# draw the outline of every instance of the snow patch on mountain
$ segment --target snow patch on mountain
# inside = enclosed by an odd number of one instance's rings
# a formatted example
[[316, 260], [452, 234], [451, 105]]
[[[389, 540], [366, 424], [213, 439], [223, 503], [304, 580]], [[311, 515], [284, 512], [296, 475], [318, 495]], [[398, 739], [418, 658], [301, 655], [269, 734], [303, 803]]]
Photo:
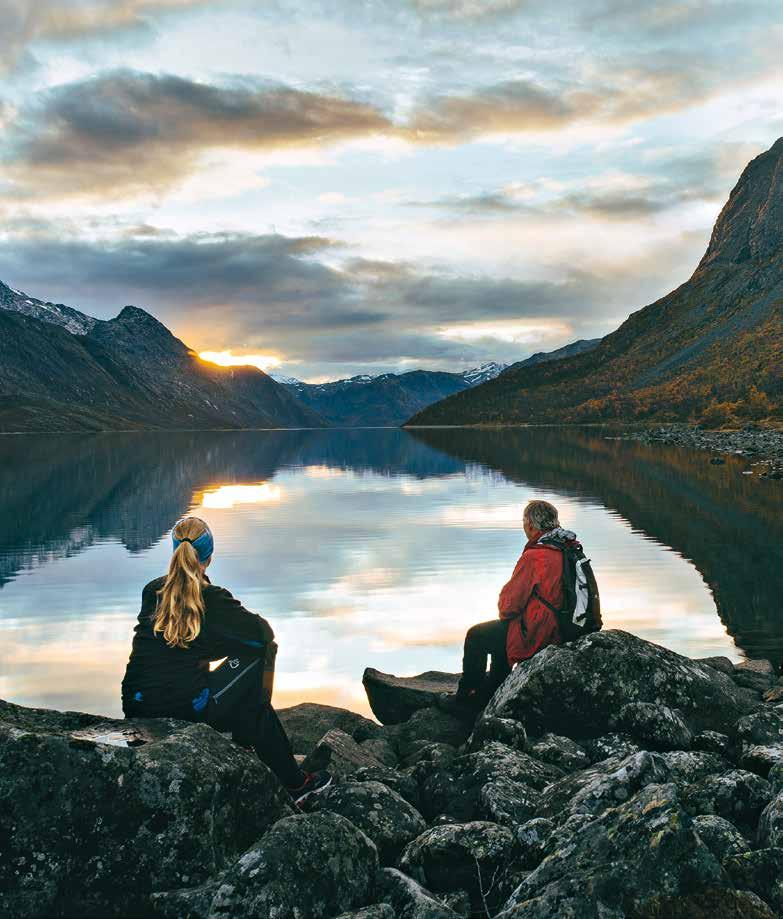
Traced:
[[74, 335], [85, 335], [100, 321], [79, 311], [61, 304], [41, 301], [25, 293], [0, 282], [0, 309], [25, 315], [35, 319], [57, 325]]

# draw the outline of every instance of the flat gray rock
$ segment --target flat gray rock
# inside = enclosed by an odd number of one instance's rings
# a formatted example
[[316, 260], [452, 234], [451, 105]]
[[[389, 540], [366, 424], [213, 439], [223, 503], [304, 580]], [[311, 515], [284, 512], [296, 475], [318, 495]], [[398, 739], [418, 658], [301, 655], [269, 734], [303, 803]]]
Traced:
[[368, 667], [364, 672], [363, 683], [371, 708], [376, 718], [383, 724], [398, 724], [407, 720], [415, 711], [436, 705], [438, 697], [444, 693], [455, 693], [460, 675], [435, 671], [431, 671], [409, 677], [398, 677]]

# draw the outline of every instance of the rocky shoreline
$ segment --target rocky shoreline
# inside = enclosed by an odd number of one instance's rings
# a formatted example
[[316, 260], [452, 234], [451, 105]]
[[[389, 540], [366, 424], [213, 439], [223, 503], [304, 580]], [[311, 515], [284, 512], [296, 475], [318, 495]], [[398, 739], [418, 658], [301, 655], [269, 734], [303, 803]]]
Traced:
[[207, 726], [167, 720], [114, 721], [92, 715], [27, 708], [0, 701], [0, 913], [21, 916], [267, 917], [271, 919], [452, 919], [459, 917], [649, 919], [687, 917], [771, 917], [783, 914], [783, 682], [767, 662], [687, 658], [621, 631], [607, 631], [543, 652], [514, 670], [471, 730], [441, 702], [457, 675], [432, 673], [405, 679], [370, 670], [364, 674], [368, 699], [381, 724], [345, 710], [307, 703], [280, 712], [305, 768], [328, 767], [336, 782], [298, 814], [273, 776], [257, 758]]
[[706, 430], [699, 427], [680, 425], [668, 425], [625, 434], [622, 438], [647, 443], [662, 443], [710, 451], [719, 455], [713, 459], [713, 463], [720, 463], [724, 454], [744, 459], [747, 463], [743, 473], [776, 480], [783, 480], [783, 430], [761, 427], [753, 425], [735, 430]]

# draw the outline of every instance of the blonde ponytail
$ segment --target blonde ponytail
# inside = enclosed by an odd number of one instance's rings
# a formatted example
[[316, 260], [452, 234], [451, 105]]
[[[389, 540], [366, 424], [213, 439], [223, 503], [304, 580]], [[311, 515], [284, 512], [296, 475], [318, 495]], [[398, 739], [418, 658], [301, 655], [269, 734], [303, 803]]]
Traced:
[[179, 521], [172, 534], [176, 542], [181, 540], [173, 553], [165, 582], [159, 591], [157, 607], [153, 620], [153, 633], [162, 633], [164, 639], [170, 647], [186, 648], [199, 634], [204, 610], [202, 591], [204, 580], [199, 554], [192, 543], [207, 530], [206, 524], [198, 518], [190, 517]]

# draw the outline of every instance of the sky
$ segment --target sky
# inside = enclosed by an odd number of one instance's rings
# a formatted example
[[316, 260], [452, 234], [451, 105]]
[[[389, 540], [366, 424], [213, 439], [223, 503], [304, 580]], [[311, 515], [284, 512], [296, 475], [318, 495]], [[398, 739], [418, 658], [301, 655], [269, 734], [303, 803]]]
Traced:
[[462, 370], [492, 359], [507, 362], [613, 331], [627, 316], [688, 279], [707, 244], [712, 225], [745, 164], [783, 135], [782, 21], [777, 0], [548, 0], [125, 0], [0, 0], [0, 280], [30, 294], [110, 319], [128, 302], [146, 308], [197, 351], [226, 352], [308, 381], [415, 368]]

